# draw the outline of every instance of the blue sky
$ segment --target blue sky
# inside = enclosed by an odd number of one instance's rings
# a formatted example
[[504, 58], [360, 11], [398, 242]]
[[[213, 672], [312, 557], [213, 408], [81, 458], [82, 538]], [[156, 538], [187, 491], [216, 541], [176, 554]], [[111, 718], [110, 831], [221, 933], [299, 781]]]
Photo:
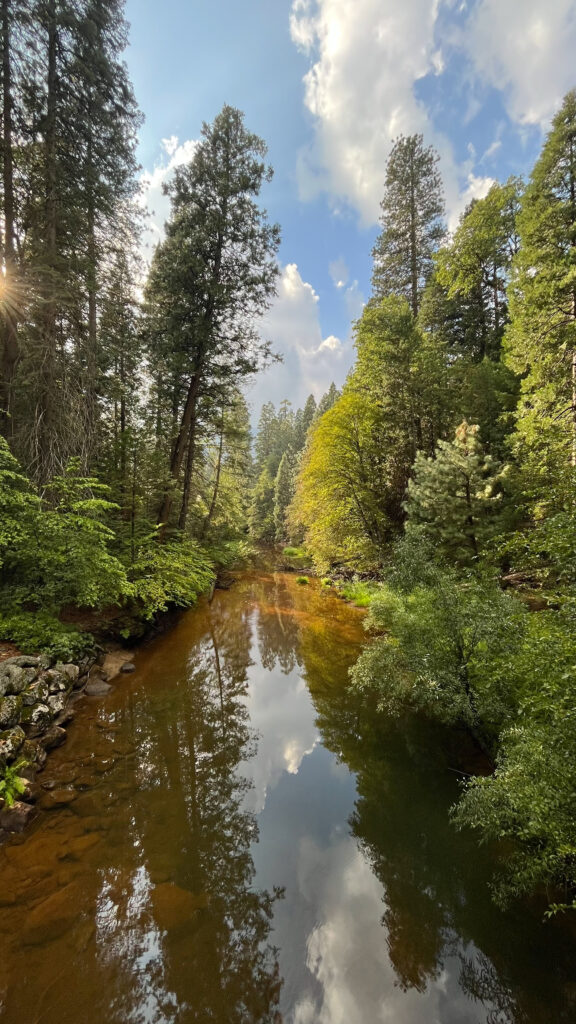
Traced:
[[174, 165], [191, 157], [203, 121], [212, 121], [225, 102], [244, 110], [247, 126], [265, 139], [276, 175], [263, 194], [263, 203], [282, 229], [280, 293], [262, 328], [285, 360], [259, 377], [247, 396], [257, 412], [262, 401], [288, 398], [298, 407], [312, 390], [318, 397], [334, 379], [340, 385], [353, 359], [351, 327], [370, 291], [371, 249], [378, 230], [379, 202], [391, 140], [401, 133], [421, 132], [440, 152], [449, 221], [452, 226], [471, 197], [484, 195], [493, 180], [529, 173], [552, 115], [566, 91], [576, 85], [576, 0], [441, 0], [127, 0], [127, 16], [131, 26], [127, 63], [144, 118], [139, 153], [149, 217], [148, 244], [159, 238], [169, 208], [160, 188]]

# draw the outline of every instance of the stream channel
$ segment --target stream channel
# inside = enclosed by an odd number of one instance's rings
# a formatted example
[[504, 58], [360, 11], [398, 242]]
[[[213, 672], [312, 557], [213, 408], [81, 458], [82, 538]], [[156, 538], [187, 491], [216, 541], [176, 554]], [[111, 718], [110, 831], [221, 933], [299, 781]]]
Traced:
[[0, 848], [0, 1020], [5, 1024], [266, 1024], [572, 1024], [576, 1019], [576, 942], [571, 918], [542, 923], [543, 903], [500, 911], [488, 896], [495, 855], [449, 825], [448, 810], [458, 796], [459, 737], [414, 718], [401, 723], [383, 718], [347, 689], [348, 672], [365, 640], [362, 614], [316, 584], [298, 585], [293, 575], [253, 572], [185, 614], [171, 631], [139, 650], [135, 674], [121, 679], [107, 697], [81, 700], [66, 745], [53, 754], [42, 777], [48, 805], [27, 833]]

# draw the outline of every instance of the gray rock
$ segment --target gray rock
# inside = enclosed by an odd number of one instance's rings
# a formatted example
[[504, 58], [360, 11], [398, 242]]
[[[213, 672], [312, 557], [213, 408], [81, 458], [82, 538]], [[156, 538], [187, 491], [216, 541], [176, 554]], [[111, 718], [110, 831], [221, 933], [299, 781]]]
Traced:
[[78, 665], [72, 664], [63, 664], [57, 663], [56, 669], [62, 674], [66, 676], [71, 682], [75, 683], [78, 679], [80, 674], [80, 670]]
[[63, 712], [66, 706], [67, 698], [65, 691], [64, 693], [58, 693], [50, 696], [48, 700], [48, 705], [52, 713], [52, 716], [55, 717]]
[[135, 671], [136, 667], [134, 663], [128, 662], [124, 664], [123, 664], [121, 668], [121, 672], [124, 673], [131, 673]]
[[49, 706], [44, 703], [34, 705], [33, 709], [27, 709], [27, 714], [22, 717], [22, 722], [28, 727], [28, 735], [32, 738], [40, 736], [51, 724], [53, 715]]
[[15, 760], [21, 750], [25, 741], [25, 733], [21, 727], [17, 726], [16, 727], [0, 733], [0, 767], [3, 768], [8, 764]]
[[37, 667], [41, 666], [42, 660], [41, 656], [18, 655], [4, 660], [1, 664], [2, 669], [3, 667], [14, 665], [21, 668]]
[[51, 669], [43, 675], [43, 680], [48, 686], [50, 694], [53, 694], [66, 691], [70, 683], [67, 677], [55, 669]]
[[20, 756], [29, 764], [32, 770], [38, 770], [45, 762], [45, 753], [36, 740], [25, 740], [19, 752]]
[[42, 748], [46, 751], [56, 748], [64, 743], [67, 735], [65, 729], [56, 725], [52, 725], [40, 739], [39, 742]]
[[19, 666], [12, 663], [12, 658], [7, 661], [0, 663], [0, 697], [7, 695], [18, 695], [32, 682], [36, 675], [37, 669], [32, 667]]
[[38, 703], [46, 703], [49, 696], [49, 687], [43, 679], [39, 679], [27, 688], [22, 694], [22, 702], [24, 707], [31, 707]]
[[104, 696], [112, 690], [111, 686], [101, 679], [94, 679], [87, 684], [85, 690], [86, 695], [96, 697]]
[[11, 808], [5, 807], [0, 811], [0, 828], [10, 832], [21, 832], [24, 830], [34, 813], [34, 808], [32, 805], [18, 801], [17, 800]]
[[17, 696], [6, 696], [0, 700], [0, 730], [4, 730], [9, 729], [15, 726], [19, 723], [22, 709], [22, 699]]

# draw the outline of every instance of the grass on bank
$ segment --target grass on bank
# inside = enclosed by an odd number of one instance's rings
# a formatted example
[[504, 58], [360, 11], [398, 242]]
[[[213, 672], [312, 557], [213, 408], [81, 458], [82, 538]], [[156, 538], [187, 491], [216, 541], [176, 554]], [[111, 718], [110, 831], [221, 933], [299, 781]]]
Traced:
[[346, 600], [360, 608], [368, 608], [381, 589], [382, 585], [374, 581], [369, 581], [351, 580], [353, 581], [336, 582], [337, 593]]

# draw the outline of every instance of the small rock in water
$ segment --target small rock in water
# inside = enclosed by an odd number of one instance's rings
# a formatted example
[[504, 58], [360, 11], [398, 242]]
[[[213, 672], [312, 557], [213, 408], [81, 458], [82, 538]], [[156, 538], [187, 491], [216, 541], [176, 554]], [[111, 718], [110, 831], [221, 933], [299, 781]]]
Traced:
[[80, 894], [78, 887], [73, 883], [56, 892], [31, 910], [24, 924], [23, 935], [23, 940], [26, 944], [35, 945], [51, 941], [59, 937], [71, 928], [77, 919]]
[[136, 667], [134, 663], [130, 662], [127, 662], [123, 664], [121, 668], [121, 672], [125, 673], [129, 673], [134, 672]]
[[111, 691], [112, 687], [102, 679], [95, 679], [87, 684], [85, 691], [86, 695], [96, 697], [104, 696]]
[[53, 749], [61, 745], [65, 742], [67, 735], [65, 729], [55, 725], [52, 725], [40, 739], [39, 742], [45, 751]]
[[77, 792], [73, 789], [55, 789], [46, 792], [40, 801], [40, 805], [43, 809], [48, 810], [64, 807], [74, 802], [78, 796]]
[[5, 807], [0, 812], [0, 829], [4, 829], [9, 832], [22, 832], [25, 828], [34, 813], [34, 807], [28, 804], [18, 801], [17, 800], [11, 808]]

